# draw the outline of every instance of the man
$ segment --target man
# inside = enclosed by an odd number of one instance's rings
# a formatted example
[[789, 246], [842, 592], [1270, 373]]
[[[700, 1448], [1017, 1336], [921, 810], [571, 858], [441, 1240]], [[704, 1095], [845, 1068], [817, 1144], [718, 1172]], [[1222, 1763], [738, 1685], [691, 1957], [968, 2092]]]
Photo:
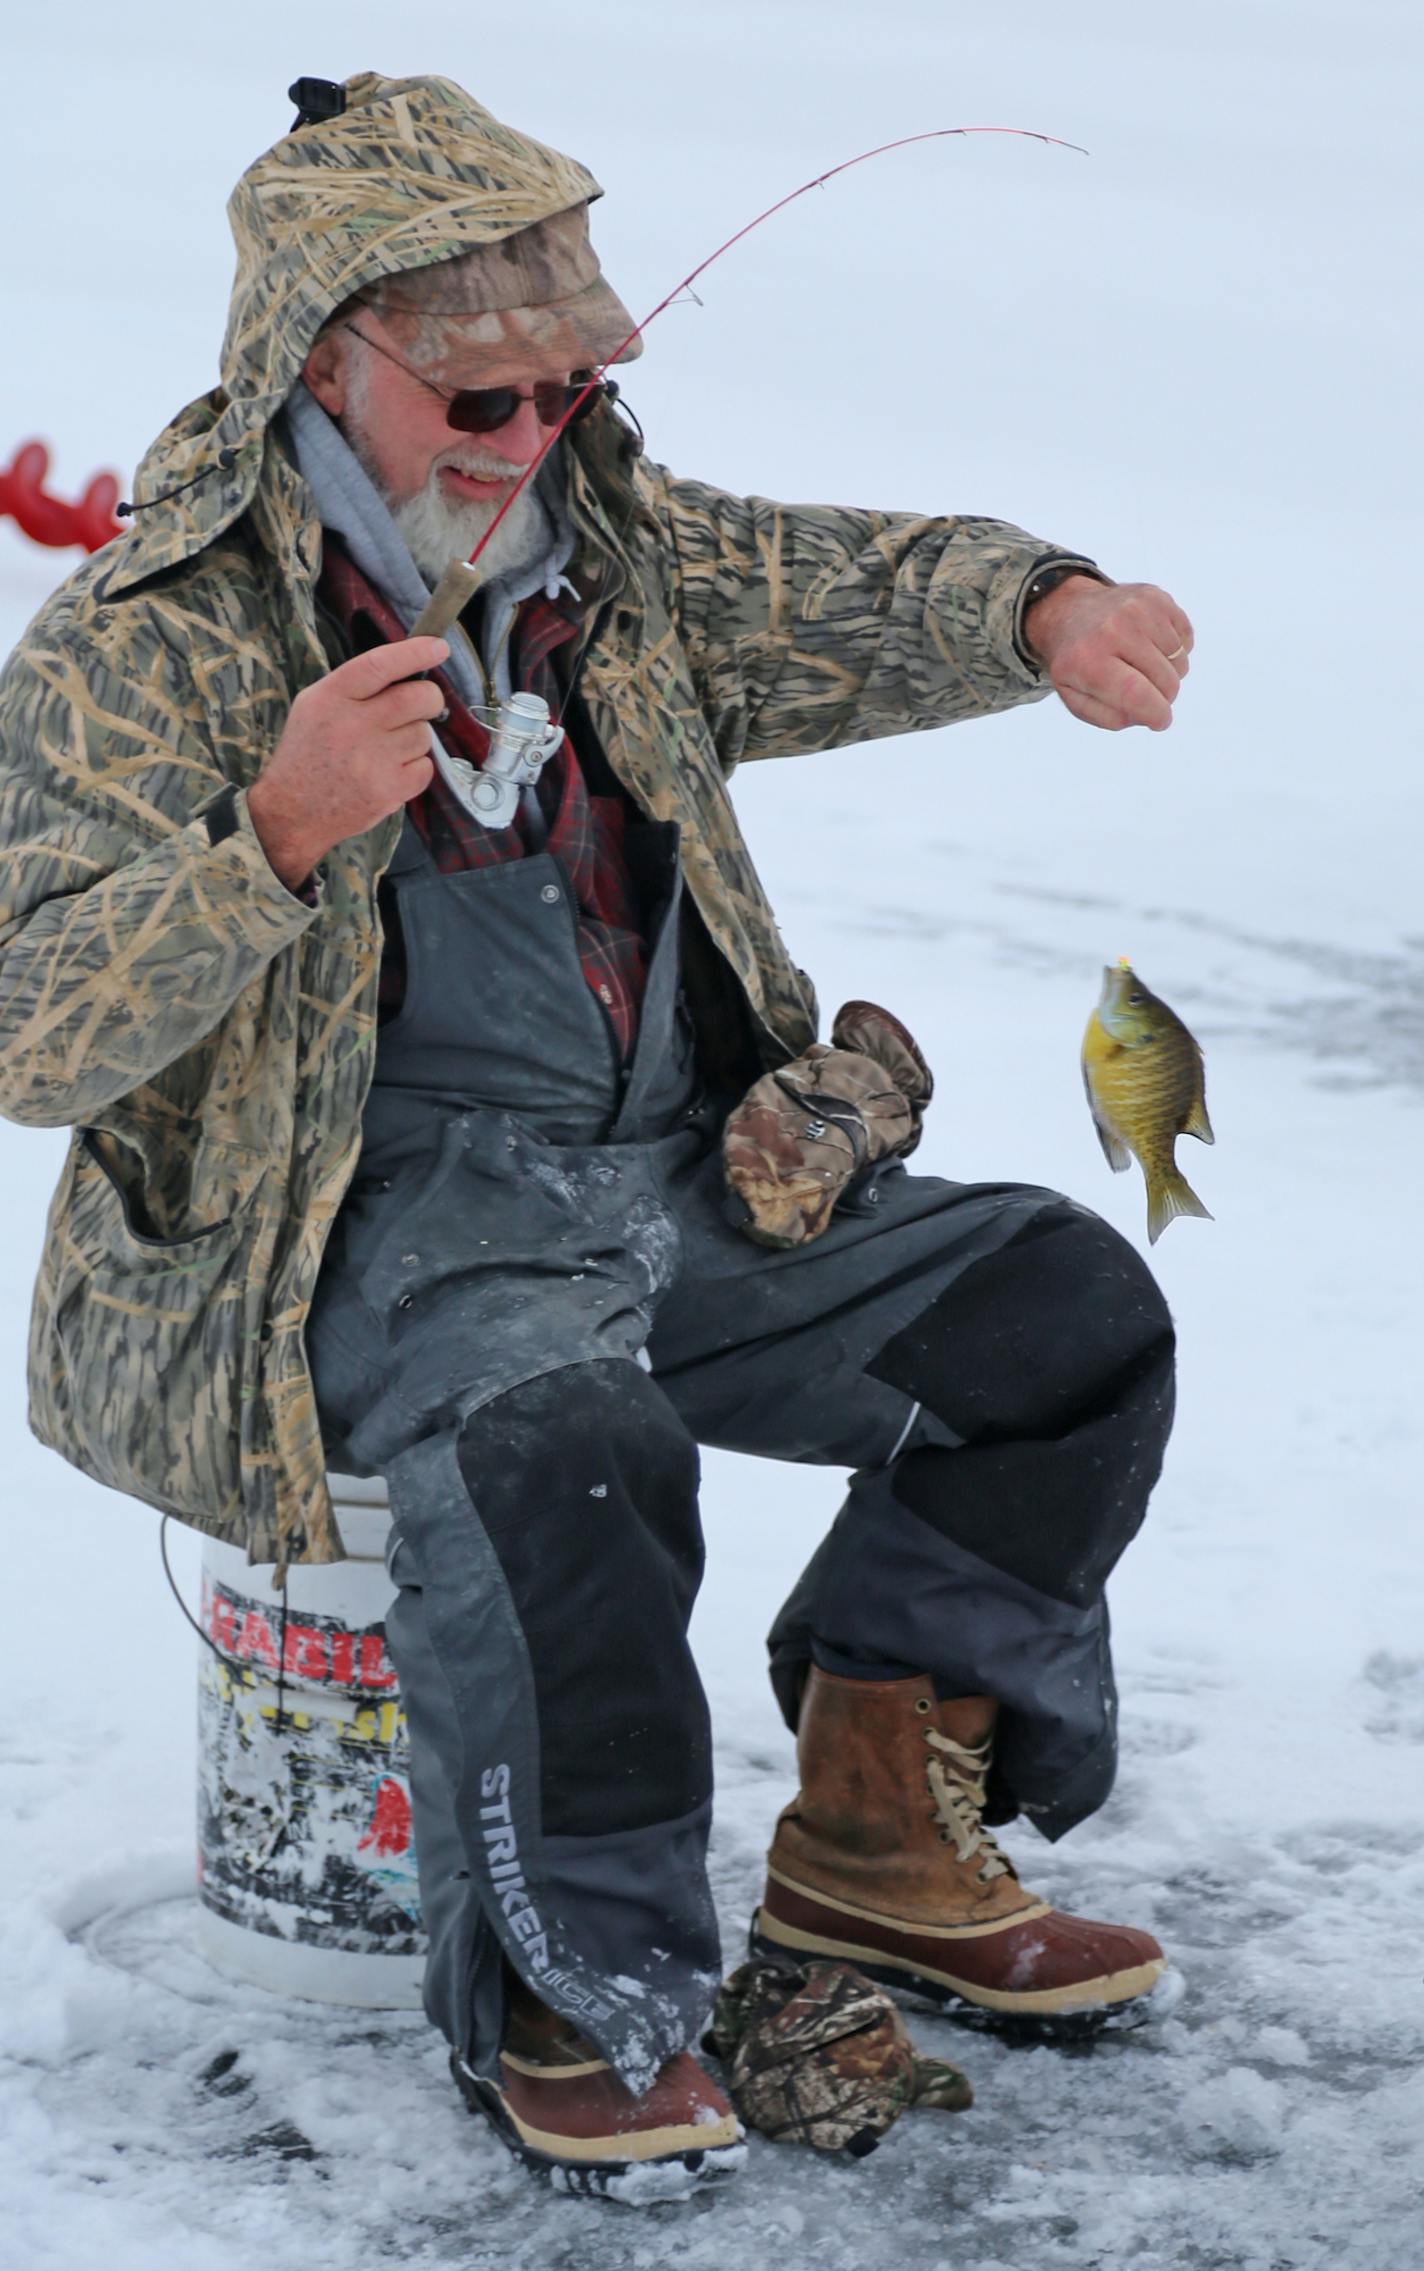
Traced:
[[[854, 1468], [848, 1503], [772, 1629], [772, 1681], [799, 1744], [802, 1789], [777, 1826], [756, 1933], [764, 1947], [850, 1955], [975, 2020], [1052, 2034], [1140, 2016], [1164, 1971], [1146, 1934], [1052, 1914], [1022, 1888], [986, 1825], [1024, 1811], [1055, 1837], [1102, 1802], [1113, 1779], [1115, 1705], [1102, 1586], [1142, 1517], [1170, 1425], [1172, 1329], [1137, 1255], [1085, 1210], [1049, 1191], [950, 1184], [904, 1172], [930, 1082], [911, 1040], [885, 1013], [850, 1004], [823, 1051], [810, 983], [785, 955], [725, 789], [734, 764], [927, 727], [1057, 693], [1090, 724], [1166, 726], [1193, 638], [1174, 602], [1002, 523], [773, 505], [729, 496], [646, 464], [608, 394], [592, 396], [481, 556], [483, 587], [447, 641], [405, 635], [448, 559], [472, 551], [582, 382], [633, 330], [587, 242], [588, 173], [495, 121], [446, 80], [360, 77], [327, 91], [241, 180], [230, 208], [240, 256], [220, 388], [179, 414], [140, 467], [134, 532], [70, 578], [34, 622], [0, 685], [5, 811], [0, 927], [0, 1105], [19, 1121], [75, 1127], [37, 1287], [30, 1379], [35, 1430], [90, 1474], [281, 1565], [339, 1558], [326, 1464], [387, 1477], [394, 1515], [390, 1641], [408, 1711], [431, 2014], [450, 2038], [456, 2080], [516, 2152], [581, 2189], [673, 2193], [736, 2164], [736, 2121], [692, 2053], [721, 1964], [703, 1863], [711, 1794], [707, 1714], [685, 1635], [699, 1574], [698, 1443]], [[508, 821], [483, 826], [469, 798], [490, 741], [478, 717], [519, 691], [546, 695], [567, 733]]]

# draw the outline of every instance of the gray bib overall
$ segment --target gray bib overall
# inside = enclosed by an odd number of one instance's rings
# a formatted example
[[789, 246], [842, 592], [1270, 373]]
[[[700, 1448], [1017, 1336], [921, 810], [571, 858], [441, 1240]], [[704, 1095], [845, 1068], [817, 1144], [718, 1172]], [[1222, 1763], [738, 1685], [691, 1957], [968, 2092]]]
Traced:
[[431, 1941], [426, 2010], [475, 2067], [495, 2069], [509, 1966], [586, 2034], [636, 2089], [699, 2034], [719, 1972], [719, 1944], [704, 1864], [711, 1800], [711, 1732], [686, 1633], [703, 1561], [697, 1502], [698, 1443], [857, 1469], [844, 1510], [774, 1625], [774, 1679], [793, 1723], [800, 1667], [931, 1671], [948, 1694], [993, 1693], [1002, 1703], [998, 1757], [1009, 1795], [1055, 1835], [1100, 1803], [1113, 1778], [1113, 1697], [1101, 1584], [1144, 1510], [1170, 1416], [1170, 1325], [1134, 1252], [1094, 1217], [1046, 1190], [954, 1184], [888, 1163], [848, 1199], [813, 1246], [780, 1253], [752, 1245], [731, 1220], [718, 1145], [727, 1102], [701, 1095], [678, 975], [679, 877], [676, 828], [647, 822], [626, 837], [650, 954], [638, 1039], [628, 1066], [582, 969], [569, 876], [552, 854], [444, 875], [408, 823], [388, 877], [407, 958], [403, 1008], [381, 1029], [358, 1174], [331, 1237], [307, 1342], [331, 1465], [387, 1476], [394, 1516], [388, 1637], [408, 1714], [422, 1901]]

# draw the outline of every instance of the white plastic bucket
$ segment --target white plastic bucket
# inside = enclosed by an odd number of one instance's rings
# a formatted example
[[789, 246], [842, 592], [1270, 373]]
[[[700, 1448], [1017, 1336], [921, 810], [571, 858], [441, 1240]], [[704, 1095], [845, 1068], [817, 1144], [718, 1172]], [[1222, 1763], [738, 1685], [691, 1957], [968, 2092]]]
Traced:
[[285, 1995], [375, 2009], [418, 2007], [425, 1955], [412, 1835], [406, 1722], [384, 1638], [384, 1616], [394, 1591], [383, 1564], [391, 1517], [383, 1483], [334, 1475], [329, 1478], [347, 1559], [334, 1565], [289, 1570], [285, 1599], [271, 1588], [272, 1566], [249, 1564], [240, 1550], [208, 1540], [204, 1544], [201, 1625], [212, 1646], [199, 1651], [199, 1937], [205, 1953], [224, 1972]]

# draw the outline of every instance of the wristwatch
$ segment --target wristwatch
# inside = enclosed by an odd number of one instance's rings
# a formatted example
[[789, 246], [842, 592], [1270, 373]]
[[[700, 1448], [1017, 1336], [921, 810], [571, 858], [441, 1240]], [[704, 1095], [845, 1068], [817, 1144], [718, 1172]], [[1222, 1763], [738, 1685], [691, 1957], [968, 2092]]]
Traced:
[[1106, 584], [1112, 580], [1092, 561], [1084, 557], [1066, 559], [1061, 556], [1037, 569], [1024, 589], [1019, 606], [1015, 628], [1015, 646], [1020, 658], [1035, 670], [1040, 666], [1029, 650], [1024, 635], [1024, 624], [1031, 608], [1069, 578], [1081, 576]]
[[1083, 567], [1079, 564], [1060, 564], [1040, 570], [1032, 579], [1025, 590], [1022, 613], [1026, 615], [1030, 608], [1069, 578], [1083, 574]]
[[235, 806], [238, 789], [237, 784], [229, 783], [195, 815], [205, 823], [209, 844], [215, 847], [237, 832], [239, 824]]

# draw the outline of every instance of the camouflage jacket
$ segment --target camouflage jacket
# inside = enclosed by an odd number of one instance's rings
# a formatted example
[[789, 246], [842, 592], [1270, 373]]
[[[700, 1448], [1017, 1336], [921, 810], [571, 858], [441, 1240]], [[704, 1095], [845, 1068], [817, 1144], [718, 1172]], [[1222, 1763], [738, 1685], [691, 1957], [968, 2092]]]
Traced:
[[[344, 116], [286, 135], [241, 178], [230, 207], [239, 260], [219, 387], [177, 415], [139, 467], [135, 529], [86, 563], [42, 608], [0, 677], [0, 1111], [20, 1122], [75, 1131], [49, 1220], [32, 1317], [29, 1414], [37, 1435], [92, 1476], [271, 1561], [340, 1558], [302, 1332], [325, 1241], [354, 1166], [373, 1059], [380, 932], [375, 893], [399, 823], [343, 843], [323, 862], [314, 906], [290, 894], [268, 866], [239, 792], [235, 831], [209, 825], [205, 809], [228, 784], [250, 785], [278, 738], [294, 696], [330, 666], [313, 604], [323, 541], [310, 496], [272, 425], [320, 325], [359, 286], [501, 237], [600, 193], [582, 167], [503, 127], [446, 80], [352, 79]], [[571, 451], [576, 583], [600, 596], [582, 692], [611, 764], [648, 814], [680, 822], [695, 925], [693, 980], [709, 1045], [732, 1021], [755, 1047], [747, 1074], [801, 1051], [816, 1035], [815, 995], [787, 955], [738, 828], [726, 783], [739, 760], [805, 753], [999, 710], [1045, 691], [1016, 638], [1024, 591], [1035, 566], [1074, 556], [997, 522], [780, 505], [681, 480], [635, 458], [614, 415], [600, 411]]]

